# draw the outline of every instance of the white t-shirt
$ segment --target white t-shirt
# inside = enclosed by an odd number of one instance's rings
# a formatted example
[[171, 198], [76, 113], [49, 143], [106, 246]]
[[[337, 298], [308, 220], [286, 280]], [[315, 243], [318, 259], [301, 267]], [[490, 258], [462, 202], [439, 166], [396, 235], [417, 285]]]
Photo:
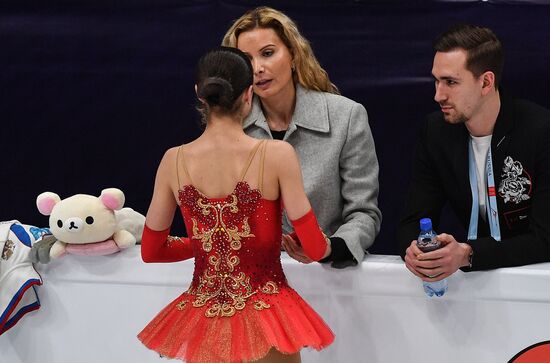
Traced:
[[486, 202], [487, 194], [487, 186], [486, 163], [488, 151], [491, 144], [492, 135], [478, 137], [471, 135], [472, 143], [476, 167], [478, 190], [480, 214], [485, 221], [487, 220]]

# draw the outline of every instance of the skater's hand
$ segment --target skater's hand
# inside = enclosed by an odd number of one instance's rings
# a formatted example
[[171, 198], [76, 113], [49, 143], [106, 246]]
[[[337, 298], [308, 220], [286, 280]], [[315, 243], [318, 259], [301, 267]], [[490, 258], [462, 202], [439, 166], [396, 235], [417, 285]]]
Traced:
[[290, 257], [302, 263], [307, 264], [311, 263], [314, 261], [308, 257], [305, 253], [302, 247], [297, 239], [294, 234], [290, 236], [286, 234], [282, 236], [282, 243], [283, 247], [286, 251]]

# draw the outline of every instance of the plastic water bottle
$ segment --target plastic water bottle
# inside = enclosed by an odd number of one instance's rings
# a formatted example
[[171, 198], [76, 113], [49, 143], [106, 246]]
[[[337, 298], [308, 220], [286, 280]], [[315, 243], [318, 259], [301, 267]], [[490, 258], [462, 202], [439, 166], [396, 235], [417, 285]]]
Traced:
[[[424, 218], [420, 220], [420, 233], [417, 240], [417, 245], [419, 249], [423, 252], [428, 252], [436, 250], [440, 248], [442, 244], [437, 240], [437, 235], [432, 228], [432, 222], [430, 218]], [[427, 296], [431, 297], [435, 295], [439, 297], [443, 296], [447, 289], [447, 278], [436, 282], [427, 282], [423, 281], [423, 287], [425, 292]]]

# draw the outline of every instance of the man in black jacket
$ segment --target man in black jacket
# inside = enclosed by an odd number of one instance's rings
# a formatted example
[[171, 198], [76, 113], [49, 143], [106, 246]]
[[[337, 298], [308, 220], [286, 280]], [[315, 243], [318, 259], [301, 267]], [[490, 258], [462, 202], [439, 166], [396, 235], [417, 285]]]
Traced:
[[[430, 115], [423, 126], [414, 161], [412, 178], [405, 215], [401, 221], [397, 232], [400, 252], [409, 270], [424, 281], [433, 282], [448, 277], [460, 268], [465, 271], [489, 269], [550, 261], [550, 111], [532, 103], [508, 99], [502, 95], [498, 88], [502, 70], [503, 59], [501, 43], [490, 29], [461, 24], [438, 36], [434, 44], [435, 53], [432, 71], [435, 82], [435, 99], [442, 111]], [[444, 248], [423, 254], [416, 245], [420, 218], [431, 217], [437, 232], [442, 208], [448, 202], [468, 232], [468, 239], [463, 242], [456, 241], [452, 235], [443, 233], [438, 236]]]

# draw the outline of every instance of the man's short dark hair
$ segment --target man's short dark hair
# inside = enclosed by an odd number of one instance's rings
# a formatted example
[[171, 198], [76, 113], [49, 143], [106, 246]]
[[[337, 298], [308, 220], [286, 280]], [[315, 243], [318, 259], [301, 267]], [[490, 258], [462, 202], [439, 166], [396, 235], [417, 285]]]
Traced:
[[466, 69], [473, 73], [475, 77], [479, 77], [483, 72], [490, 71], [495, 74], [495, 87], [498, 87], [501, 79], [503, 66], [503, 51], [501, 43], [494, 33], [490, 29], [466, 24], [460, 24], [454, 26], [437, 37], [433, 45], [435, 52], [447, 52], [458, 49], [462, 49], [467, 52]]

